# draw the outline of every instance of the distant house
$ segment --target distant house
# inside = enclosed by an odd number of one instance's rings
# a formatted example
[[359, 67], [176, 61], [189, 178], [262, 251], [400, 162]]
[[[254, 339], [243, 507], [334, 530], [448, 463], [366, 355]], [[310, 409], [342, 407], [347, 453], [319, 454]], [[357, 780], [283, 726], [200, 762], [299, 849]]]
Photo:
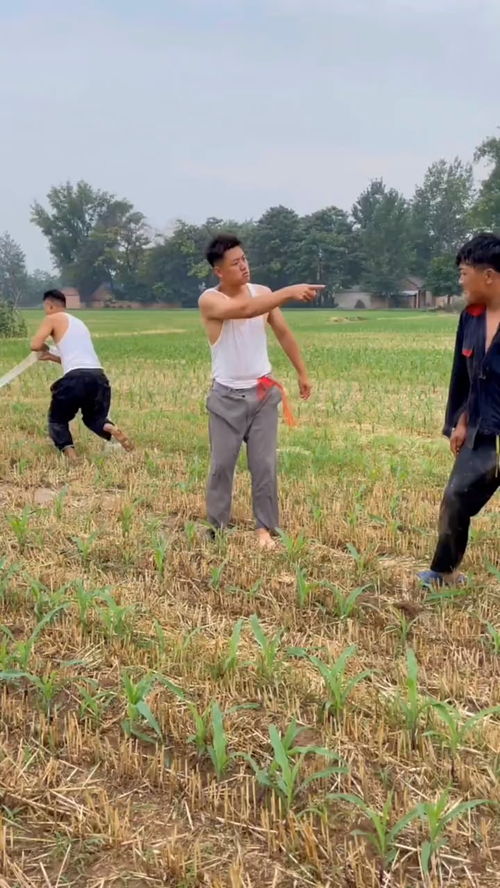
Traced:
[[425, 287], [423, 279], [415, 276], [409, 276], [401, 282], [401, 296], [408, 300], [408, 308], [419, 309], [433, 306], [433, 298], [431, 293]]
[[335, 293], [335, 303], [338, 308], [344, 310], [351, 310], [372, 309], [376, 307], [385, 307], [384, 305], [378, 306], [374, 304], [377, 299], [372, 294], [357, 287], [354, 287]]
[[[357, 286], [335, 293], [335, 302], [337, 307], [344, 310], [385, 309], [393, 307], [394, 303], [390, 298], [375, 295]], [[425, 287], [423, 279], [414, 276], [407, 276], [401, 283], [401, 289], [397, 295], [399, 308], [420, 309], [431, 307], [435, 304], [432, 294]]]
[[66, 307], [71, 310], [80, 309], [82, 306], [81, 300], [79, 292], [76, 288], [72, 287], [63, 287], [61, 290], [66, 298]]
[[113, 301], [113, 294], [109, 285], [103, 282], [91, 295], [89, 299], [89, 307], [95, 309], [103, 308], [108, 305]]
[[434, 297], [434, 306], [437, 308], [443, 308], [449, 306], [460, 306], [463, 301], [463, 296], [457, 294], [444, 296]]

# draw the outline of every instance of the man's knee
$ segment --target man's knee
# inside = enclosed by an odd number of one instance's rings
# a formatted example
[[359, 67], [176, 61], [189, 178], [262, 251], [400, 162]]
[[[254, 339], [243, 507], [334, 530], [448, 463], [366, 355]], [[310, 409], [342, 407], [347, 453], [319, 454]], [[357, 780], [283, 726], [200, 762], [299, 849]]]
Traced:
[[267, 485], [275, 481], [277, 473], [277, 463], [275, 455], [271, 453], [271, 455], [261, 457], [258, 461], [252, 463], [250, 469], [254, 484]]
[[233, 478], [235, 465], [234, 461], [226, 461], [218, 458], [216, 459], [212, 459], [210, 467], [210, 480], [214, 483], [218, 483], [231, 482]]
[[445, 490], [441, 505], [441, 520], [447, 523], [454, 522], [469, 518], [471, 514], [470, 512], [467, 491], [460, 488], [456, 485], [450, 484]]

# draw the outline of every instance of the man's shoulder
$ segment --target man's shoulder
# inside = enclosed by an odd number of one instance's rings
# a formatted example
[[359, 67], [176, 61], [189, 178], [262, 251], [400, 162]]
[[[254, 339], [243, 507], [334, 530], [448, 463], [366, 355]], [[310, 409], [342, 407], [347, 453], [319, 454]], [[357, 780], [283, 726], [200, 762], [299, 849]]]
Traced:
[[200, 307], [208, 301], [211, 301], [215, 298], [224, 296], [216, 289], [211, 287], [204, 290], [200, 295], [198, 299], [198, 304]]
[[253, 295], [258, 296], [267, 294], [271, 292], [271, 289], [267, 286], [261, 284], [257, 284], [252, 282], [249, 286], [251, 287]]
[[65, 328], [68, 324], [69, 320], [72, 316], [65, 312], [55, 312], [51, 317], [51, 321], [55, 329], [61, 329]]

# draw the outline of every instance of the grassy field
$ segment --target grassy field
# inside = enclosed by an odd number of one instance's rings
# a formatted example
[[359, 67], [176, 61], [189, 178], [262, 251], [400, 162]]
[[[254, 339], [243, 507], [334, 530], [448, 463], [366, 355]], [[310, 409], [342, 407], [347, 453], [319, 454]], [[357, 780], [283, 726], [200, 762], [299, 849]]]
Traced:
[[[301, 424], [292, 431], [281, 424], [279, 445], [283, 543], [278, 552], [263, 556], [254, 549], [247, 470], [242, 455], [234, 500], [235, 528], [213, 543], [203, 535], [204, 488], [208, 459], [205, 401], [210, 374], [208, 350], [195, 312], [84, 313], [114, 388], [113, 418], [134, 436], [138, 449], [129, 455], [105, 446], [77, 421], [74, 432], [82, 464], [69, 471], [46, 439], [48, 388], [59, 372], [54, 365], [38, 365], [0, 393], [0, 698], [0, 887], [5, 888], [147, 888], [157, 886], [231, 888], [369, 888], [373, 886], [498, 886], [500, 865], [500, 712], [482, 712], [500, 704], [499, 501], [477, 519], [465, 567], [472, 581], [466, 589], [433, 594], [418, 588], [413, 575], [432, 556], [438, 505], [452, 460], [440, 434], [457, 317], [400, 313], [342, 315], [326, 312], [291, 312], [288, 317], [303, 346], [314, 384], [314, 398], [302, 406], [295, 395], [295, 382], [284, 357], [272, 346], [275, 375], [287, 383]], [[0, 342], [0, 375], [25, 356], [26, 342]], [[32, 330], [42, 313], [26, 312]]]

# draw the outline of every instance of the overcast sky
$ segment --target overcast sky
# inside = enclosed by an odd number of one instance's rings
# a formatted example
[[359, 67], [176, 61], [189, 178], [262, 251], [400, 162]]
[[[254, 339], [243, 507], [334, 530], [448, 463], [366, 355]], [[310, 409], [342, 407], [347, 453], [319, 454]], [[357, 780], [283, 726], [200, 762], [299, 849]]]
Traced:
[[441, 157], [471, 159], [474, 147], [500, 125], [500, 0], [84, 0], [0, 0], [0, 231], [8, 230], [26, 251], [29, 267], [51, 267], [44, 240], [29, 220], [32, 199], [43, 200], [51, 185], [80, 178], [131, 200], [155, 228], [164, 230], [177, 216], [196, 223], [210, 216], [241, 218], [258, 217], [268, 206], [282, 203], [304, 213], [332, 203], [347, 209], [371, 178], [381, 176], [409, 196], [431, 162]]

